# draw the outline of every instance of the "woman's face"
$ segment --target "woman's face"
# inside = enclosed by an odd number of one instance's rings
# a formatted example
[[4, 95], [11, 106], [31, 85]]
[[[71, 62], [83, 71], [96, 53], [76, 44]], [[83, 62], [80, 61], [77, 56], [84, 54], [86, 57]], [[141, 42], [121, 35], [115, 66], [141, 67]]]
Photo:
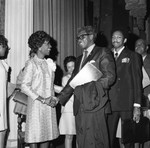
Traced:
[[44, 56], [49, 55], [51, 48], [51, 46], [49, 42], [47, 41], [45, 41], [42, 46], [41, 46], [39, 50], [40, 50], [40, 51]]
[[66, 66], [67, 66], [68, 74], [72, 74], [72, 73], [74, 69], [75, 63], [73, 61], [69, 61], [71, 62], [68, 62]]
[[6, 56], [5, 55], [6, 49], [1, 43], [0, 45], [0, 57]]

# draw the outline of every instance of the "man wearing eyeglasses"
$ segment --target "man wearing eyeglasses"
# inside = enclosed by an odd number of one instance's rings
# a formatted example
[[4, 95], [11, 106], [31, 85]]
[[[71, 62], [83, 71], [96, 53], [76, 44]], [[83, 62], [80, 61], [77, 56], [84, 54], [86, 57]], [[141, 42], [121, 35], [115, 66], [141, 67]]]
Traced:
[[[77, 58], [76, 65], [75, 63], [75, 68], [69, 81], [66, 86], [55, 99], [63, 105], [69, 100], [70, 96], [74, 93], [75, 97], [73, 108], [76, 122], [77, 140], [78, 148], [109, 148], [109, 143], [107, 130], [106, 119], [106, 114], [109, 110], [109, 106], [107, 94], [107, 91], [112, 83], [115, 81], [115, 66], [113, 57], [111, 52], [109, 49], [96, 46], [94, 42], [96, 35], [94, 29], [90, 26], [85, 26], [78, 29], [77, 36], [77, 42], [79, 46], [83, 49], [83, 54]], [[97, 81], [92, 81], [76, 87], [74, 89], [69, 85], [71, 80], [78, 74], [87, 63], [92, 62], [97, 69], [101, 71], [102, 75]], [[50, 105], [53, 106], [56, 104], [50, 101]], [[90, 74], [87, 72], [84, 77], [86, 77]]]

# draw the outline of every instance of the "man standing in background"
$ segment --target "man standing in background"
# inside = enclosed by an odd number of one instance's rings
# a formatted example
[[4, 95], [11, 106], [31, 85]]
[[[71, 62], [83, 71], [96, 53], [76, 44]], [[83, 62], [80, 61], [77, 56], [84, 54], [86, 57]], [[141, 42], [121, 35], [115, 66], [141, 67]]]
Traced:
[[[109, 92], [110, 101], [111, 101], [112, 114], [108, 115], [108, 122], [109, 132], [110, 138], [111, 148], [116, 148], [115, 143], [117, 127], [119, 119], [123, 120], [128, 119], [132, 119], [136, 122], [139, 122], [140, 118], [140, 111], [142, 91], [142, 61], [140, 55], [130, 50], [126, 47], [125, 48], [125, 44], [127, 40], [125, 34], [123, 30], [118, 29], [113, 32], [112, 37], [112, 43], [113, 47], [112, 51], [114, 55], [116, 62], [116, 71], [117, 77], [115, 82], [112, 86]], [[128, 144], [124, 144], [125, 148], [132, 148], [134, 147], [134, 143], [130, 143]]]
[[[147, 106], [143, 106], [146, 108], [147, 108], [147, 109], [143, 111], [144, 116], [145, 116], [150, 119], [150, 54], [147, 53], [148, 47], [145, 40], [141, 39], [138, 39], [135, 44], [135, 51], [141, 55], [142, 55], [143, 63], [142, 71], [143, 73], [143, 82], [144, 96], [143, 101], [147, 103], [145, 104], [145, 103], [141, 105], [146, 105]], [[146, 142], [144, 144], [144, 148], [150, 148], [150, 141]], [[149, 130], [148, 128], [147, 130]]]

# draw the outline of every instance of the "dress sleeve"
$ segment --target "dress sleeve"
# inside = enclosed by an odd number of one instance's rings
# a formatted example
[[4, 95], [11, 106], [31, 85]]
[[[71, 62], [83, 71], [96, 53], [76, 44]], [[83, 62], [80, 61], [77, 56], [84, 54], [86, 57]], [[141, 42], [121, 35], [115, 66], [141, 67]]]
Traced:
[[62, 85], [64, 88], [67, 83], [68, 81], [69, 80], [67, 76], [64, 76], [62, 79]]
[[32, 85], [33, 75], [34, 71], [33, 73], [33, 62], [30, 60], [26, 62], [24, 70], [24, 73], [22, 77], [21, 89], [22, 91], [23, 92], [27, 95], [32, 99], [35, 100], [37, 98], [38, 98], [39, 95], [32, 89]]

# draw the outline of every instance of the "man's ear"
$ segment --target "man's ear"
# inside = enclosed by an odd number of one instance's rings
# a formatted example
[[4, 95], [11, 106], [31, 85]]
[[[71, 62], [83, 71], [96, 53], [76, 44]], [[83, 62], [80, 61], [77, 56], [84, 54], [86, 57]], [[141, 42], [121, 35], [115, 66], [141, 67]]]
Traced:
[[127, 38], [125, 38], [124, 41], [125, 44], [127, 42]]

